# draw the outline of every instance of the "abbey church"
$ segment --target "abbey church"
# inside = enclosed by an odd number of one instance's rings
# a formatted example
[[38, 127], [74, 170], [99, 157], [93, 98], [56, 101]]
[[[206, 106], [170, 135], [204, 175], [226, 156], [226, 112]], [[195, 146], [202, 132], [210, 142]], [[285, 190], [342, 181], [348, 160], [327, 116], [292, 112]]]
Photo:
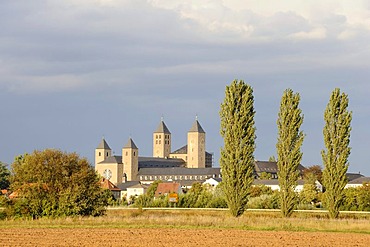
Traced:
[[121, 156], [112, 155], [112, 151], [104, 137], [95, 150], [95, 170], [101, 175], [117, 186], [130, 181], [139, 181], [144, 184], [150, 184], [156, 180], [169, 181], [177, 181], [183, 183], [190, 183], [207, 179], [213, 177], [221, 178], [220, 168], [212, 168], [213, 154], [206, 152], [206, 134], [197, 119], [196, 119], [187, 134], [187, 145], [184, 146], [172, 152], [171, 148], [172, 138], [171, 133], [162, 118], [157, 128], [153, 133], [153, 157], [145, 157], [139, 156], [139, 149], [130, 137], [128, 141], [123, 147]]

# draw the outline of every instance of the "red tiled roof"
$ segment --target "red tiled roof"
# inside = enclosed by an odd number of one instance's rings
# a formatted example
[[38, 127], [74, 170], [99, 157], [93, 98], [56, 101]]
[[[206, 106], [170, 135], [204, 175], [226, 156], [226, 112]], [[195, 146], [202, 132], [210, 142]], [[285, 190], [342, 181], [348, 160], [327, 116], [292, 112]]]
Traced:
[[[26, 189], [28, 186], [29, 188], [39, 185], [38, 183], [27, 183], [25, 184], [24, 184], [19, 188], [15, 191], [10, 194], [9, 197], [11, 199], [17, 198], [19, 195], [20, 193], [21, 195], [22, 190]], [[46, 183], [42, 183], [41, 186], [44, 191], [48, 191], [49, 189], [48, 185]]]
[[108, 189], [112, 191], [122, 191], [119, 188], [108, 180], [104, 178], [102, 178], [102, 180], [100, 182], [101, 187], [104, 189]]
[[181, 187], [182, 186], [178, 183], [159, 183], [157, 189], [155, 193], [155, 197], [158, 197], [160, 195], [164, 195], [170, 193], [178, 192]]

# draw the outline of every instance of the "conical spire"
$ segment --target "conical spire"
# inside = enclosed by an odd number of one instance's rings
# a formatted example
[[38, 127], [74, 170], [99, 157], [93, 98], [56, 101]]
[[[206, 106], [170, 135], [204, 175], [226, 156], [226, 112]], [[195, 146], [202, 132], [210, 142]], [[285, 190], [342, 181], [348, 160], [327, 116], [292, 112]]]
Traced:
[[133, 138], [129, 138], [128, 142], [126, 144], [123, 148], [125, 148], [138, 149], [133, 140], [131, 139]]
[[103, 137], [102, 140], [98, 146], [97, 149], [104, 149], [111, 150], [111, 149]]
[[205, 132], [201, 126], [197, 119], [196, 120], [193, 124], [190, 130], [188, 131], [191, 132], [205, 133]]
[[163, 120], [163, 118], [162, 118], [160, 123], [156, 130], [155, 129], [154, 133], [158, 133], [171, 134], [171, 133], [165, 124]]

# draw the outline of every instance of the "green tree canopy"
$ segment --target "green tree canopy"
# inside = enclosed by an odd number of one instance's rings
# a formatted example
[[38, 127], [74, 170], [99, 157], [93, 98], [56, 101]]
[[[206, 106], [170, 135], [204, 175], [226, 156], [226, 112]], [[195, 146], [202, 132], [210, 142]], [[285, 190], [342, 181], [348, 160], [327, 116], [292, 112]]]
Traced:
[[348, 111], [348, 106], [349, 102], [348, 95], [341, 93], [339, 88], [336, 88], [332, 93], [324, 114], [325, 125], [323, 131], [325, 150], [322, 150], [322, 157], [324, 166], [323, 175], [323, 184], [326, 189], [324, 196], [327, 207], [331, 218], [337, 218], [339, 214], [339, 209], [343, 200], [343, 194], [344, 188], [347, 183], [347, 179], [346, 175], [348, 168], [348, 156], [349, 158], [351, 148], [349, 147], [352, 115], [352, 112]]
[[317, 165], [313, 165], [308, 167], [303, 171], [303, 178], [308, 181], [312, 183], [312, 180], [314, 180], [313, 183], [316, 179], [317, 180], [321, 183], [322, 183], [322, 170], [321, 166]]
[[270, 156], [268, 161], [271, 162], [276, 162], [277, 161], [275, 156], [273, 155], [274, 156]]
[[235, 216], [240, 216], [245, 210], [248, 200], [248, 196], [250, 192], [250, 188], [253, 182], [254, 161], [255, 141], [256, 137], [255, 132], [255, 126], [254, 115], [255, 117], [253, 91], [252, 87], [246, 84], [241, 79], [240, 81], [234, 80], [230, 85], [226, 87], [224, 100], [221, 106], [220, 114], [221, 122], [221, 128], [220, 132], [224, 140], [224, 145], [221, 149], [221, 156], [220, 161], [223, 177], [223, 184], [222, 188], [224, 189], [226, 198], [231, 214]]
[[80, 157], [75, 153], [66, 153], [58, 150], [50, 149], [42, 151], [35, 151], [31, 154], [27, 154], [17, 157], [12, 165], [13, 173], [11, 179], [12, 182], [11, 187], [16, 196], [9, 206], [9, 211], [16, 216], [36, 218], [46, 216], [72, 216], [76, 215], [85, 216], [91, 215], [96, 216], [103, 214], [107, 205], [108, 197], [108, 193], [100, 187], [99, 177], [86, 159]]
[[299, 175], [298, 167], [301, 161], [302, 157], [301, 147], [304, 139], [304, 135], [300, 128], [303, 122], [303, 117], [301, 109], [299, 107], [300, 97], [298, 93], [293, 93], [292, 89], [285, 90], [281, 100], [280, 109], [277, 122], [278, 128], [278, 141], [276, 145], [278, 155], [278, 159], [277, 163], [278, 167], [278, 175], [280, 190], [281, 207], [282, 213], [285, 217], [290, 216], [296, 204], [296, 195], [294, 190], [296, 188]]
[[8, 188], [10, 184], [9, 179], [10, 173], [5, 164], [1, 162], [0, 163], [0, 189], [6, 189]]

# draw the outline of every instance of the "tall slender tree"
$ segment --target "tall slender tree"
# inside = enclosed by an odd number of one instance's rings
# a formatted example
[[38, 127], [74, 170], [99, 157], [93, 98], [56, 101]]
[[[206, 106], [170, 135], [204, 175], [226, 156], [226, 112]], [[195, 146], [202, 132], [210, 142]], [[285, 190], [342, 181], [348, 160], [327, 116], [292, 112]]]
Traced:
[[323, 175], [323, 184], [326, 189], [325, 196], [325, 201], [331, 218], [337, 218], [339, 214], [339, 208], [342, 202], [344, 188], [347, 182], [346, 173], [348, 169], [348, 158], [350, 154], [351, 148], [349, 147], [352, 115], [352, 112], [348, 111], [348, 106], [349, 102], [348, 95], [341, 93], [339, 88], [336, 88], [332, 93], [324, 114], [325, 125], [323, 131], [324, 141], [326, 149], [322, 151], [322, 157], [324, 166]]
[[280, 190], [280, 195], [281, 209], [282, 213], [285, 217], [289, 217], [291, 215], [296, 204], [296, 195], [294, 190], [297, 185], [299, 174], [298, 167], [301, 161], [302, 157], [301, 147], [304, 139], [304, 135], [300, 128], [303, 122], [303, 115], [301, 109], [299, 108], [300, 96], [298, 93], [294, 93], [290, 88], [284, 91], [281, 101], [277, 122], [278, 128], [278, 140], [276, 146], [278, 155], [278, 159], [277, 163], [278, 167], [278, 175]]
[[0, 189], [6, 189], [8, 188], [10, 183], [9, 182], [10, 173], [5, 164], [3, 164], [0, 160]]
[[234, 80], [230, 85], [226, 87], [224, 101], [221, 105], [220, 115], [221, 121], [221, 128], [220, 132], [224, 140], [224, 147], [221, 148], [221, 156], [220, 161], [223, 177], [223, 188], [225, 192], [226, 198], [231, 214], [236, 217], [242, 215], [245, 210], [248, 201], [248, 197], [253, 181], [254, 161], [255, 141], [256, 137], [255, 132], [255, 126], [254, 115], [255, 117], [253, 90], [251, 86], [248, 85], [241, 80]]

